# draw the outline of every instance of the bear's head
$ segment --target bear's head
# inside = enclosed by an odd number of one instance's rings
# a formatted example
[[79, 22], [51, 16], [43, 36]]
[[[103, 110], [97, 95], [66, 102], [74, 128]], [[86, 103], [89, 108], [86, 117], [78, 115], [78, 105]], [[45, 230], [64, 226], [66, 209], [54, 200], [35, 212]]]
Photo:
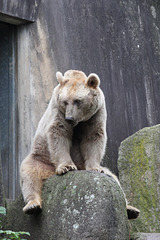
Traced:
[[101, 107], [104, 101], [104, 96], [100, 88], [99, 87], [100, 83], [100, 79], [99, 78], [96, 74], [92, 73], [87, 77], [83, 72], [75, 70], [68, 70], [63, 76], [61, 72], [57, 72], [56, 75], [58, 82], [59, 82], [57, 98], [58, 107], [59, 109], [64, 115], [65, 120], [72, 126], [76, 126], [79, 122], [86, 121], [92, 117]]

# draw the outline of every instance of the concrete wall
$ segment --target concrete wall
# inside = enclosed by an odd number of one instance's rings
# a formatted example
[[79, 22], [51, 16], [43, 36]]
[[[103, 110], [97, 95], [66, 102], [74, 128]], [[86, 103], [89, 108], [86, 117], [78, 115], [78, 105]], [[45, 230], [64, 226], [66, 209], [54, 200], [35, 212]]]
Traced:
[[137, 0], [133, 1], [127, 0], [118, 1], [114, 0], [100, 0], [96, 1], [82, 0], [81, 1], [75, 0], [66, 1], [58, 0], [44, 0], [39, 7], [38, 17], [35, 23], [22, 26], [18, 28], [18, 80], [19, 94], [18, 98], [19, 112], [19, 162], [23, 159], [28, 152], [39, 120], [44, 112], [52, 93], [52, 89], [56, 84], [55, 73], [58, 69], [63, 72], [69, 69], [78, 69], [83, 71], [87, 74], [94, 72], [100, 76], [101, 80], [101, 86], [105, 94], [108, 116], [107, 131], [108, 137], [107, 154], [103, 164], [106, 164], [117, 174], [117, 162], [118, 148], [121, 141], [143, 127], [157, 124], [160, 119], [160, 113], [159, 109], [160, 101], [159, 95], [160, 89], [160, 33], [159, 29], [160, 25], [160, 5], [159, 1], [147, 0], [141, 1]]

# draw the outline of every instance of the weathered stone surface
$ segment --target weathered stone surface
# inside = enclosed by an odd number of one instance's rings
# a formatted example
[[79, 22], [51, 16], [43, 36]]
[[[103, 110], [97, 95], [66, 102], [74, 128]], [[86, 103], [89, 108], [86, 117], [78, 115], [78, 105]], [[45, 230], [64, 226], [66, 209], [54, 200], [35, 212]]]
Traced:
[[132, 222], [133, 231], [144, 232], [160, 232], [160, 125], [155, 125], [157, 126], [145, 128], [139, 131], [122, 142], [119, 151], [118, 166], [120, 175], [119, 175], [122, 186], [125, 191], [127, 198], [131, 204], [140, 209], [141, 212], [139, 218], [135, 221]]
[[21, 230], [25, 231], [29, 231], [33, 240], [69, 240], [67, 239], [76, 240], [80, 240], [84, 239], [93, 240], [128, 240], [129, 236], [128, 229], [128, 221], [126, 211], [125, 201], [121, 190], [115, 181], [107, 175], [94, 172], [80, 171], [73, 172], [70, 172], [62, 176], [53, 176], [45, 182], [43, 190], [43, 208], [41, 213], [36, 216], [30, 216], [26, 215], [21, 211], [24, 204], [21, 197], [10, 206], [7, 211], [7, 218], [5, 224], [5, 228], [9, 228], [17, 231]]

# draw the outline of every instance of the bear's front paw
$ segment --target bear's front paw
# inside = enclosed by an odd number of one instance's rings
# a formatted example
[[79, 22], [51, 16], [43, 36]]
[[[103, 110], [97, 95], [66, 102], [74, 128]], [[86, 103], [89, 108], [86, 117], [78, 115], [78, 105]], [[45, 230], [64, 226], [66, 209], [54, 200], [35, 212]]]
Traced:
[[103, 167], [99, 166], [95, 166], [91, 167], [86, 167], [86, 170], [89, 171], [96, 171], [102, 173], [104, 173], [104, 171]]
[[77, 170], [77, 168], [74, 164], [72, 165], [62, 165], [62, 164], [58, 166], [56, 170], [56, 174], [59, 175], [61, 175], [67, 173], [69, 171]]
[[30, 200], [27, 204], [23, 209], [24, 213], [27, 214], [32, 215], [30, 214], [35, 214], [39, 213], [42, 207], [39, 201], [37, 200]]

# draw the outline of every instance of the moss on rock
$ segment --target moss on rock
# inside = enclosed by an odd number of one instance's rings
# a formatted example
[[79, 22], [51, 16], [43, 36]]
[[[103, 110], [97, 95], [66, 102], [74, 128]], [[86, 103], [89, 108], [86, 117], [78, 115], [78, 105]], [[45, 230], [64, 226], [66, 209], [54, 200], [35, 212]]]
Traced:
[[122, 191], [117, 184], [114, 179], [106, 175], [95, 172], [79, 171], [73, 171], [75, 172], [70, 172], [62, 176], [54, 176], [45, 181], [43, 189], [43, 208], [41, 213], [36, 216], [27, 216], [21, 211], [24, 204], [21, 197], [8, 208], [7, 213], [7, 217], [5, 223], [5, 228], [11, 228], [16, 231], [22, 230], [30, 232], [31, 236], [29, 239], [39, 240], [43, 239], [54, 240], [65, 240], [72, 239], [81, 240], [85, 239], [100, 240], [128, 240], [129, 236], [128, 229], [128, 223], [125, 202]]
[[126, 194], [127, 198], [131, 204], [140, 209], [141, 213], [139, 218], [131, 223], [133, 231], [142, 232], [160, 232], [160, 125], [155, 125], [157, 126], [144, 128], [123, 141], [120, 146], [119, 151], [118, 165], [120, 181], [123, 188]]

